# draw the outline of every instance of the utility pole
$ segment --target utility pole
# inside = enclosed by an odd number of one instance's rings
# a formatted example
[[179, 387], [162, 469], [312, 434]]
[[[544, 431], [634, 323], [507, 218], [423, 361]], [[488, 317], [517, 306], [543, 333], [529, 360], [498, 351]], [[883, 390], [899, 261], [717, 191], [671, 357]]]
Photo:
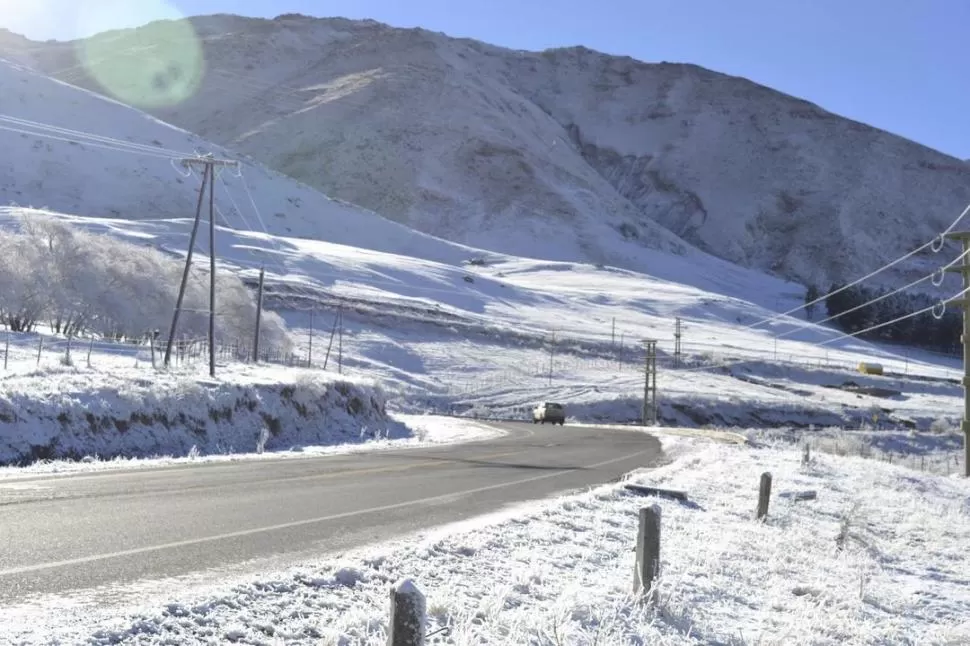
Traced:
[[338, 330], [338, 374], [342, 374], [342, 348], [343, 326], [342, 305], [338, 309], [338, 319], [339, 323]]
[[644, 396], [642, 410], [642, 426], [657, 424], [656, 370], [656, 340], [649, 339], [643, 341], [645, 348], [645, 371]]
[[164, 365], [167, 369], [170, 365], [172, 349], [176, 334], [177, 326], [180, 316], [196, 240], [203, 201], [209, 178], [209, 166], [204, 171], [198, 199], [197, 208], [188, 246], [186, 261], [182, 276], [169, 334], [167, 341], [164, 359]]
[[206, 187], [209, 191], [209, 240], [210, 276], [209, 331], [208, 330], [210, 376], [215, 377], [215, 367], [216, 349], [215, 345], [216, 283], [215, 231], [214, 218], [214, 195], [215, 167], [236, 167], [239, 163], [232, 160], [216, 159], [212, 154], [202, 156], [182, 159], [181, 163], [183, 167], [191, 169], [195, 166], [203, 166], [203, 178], [185, 266], [168, 341], [166, 347], [165, 366], [169, 366], [172, 346], [176, 334], [178, 319], [180, 314], [199, 222], [201, 218], [201, 210]]
[[263, 302], [264, 277], [265, 273], [264, 267], [261, 267], [259, 277], [257, 301], [257, 307], [253, 351], [253, 357], [254, 363], [259, 363], [259, 345], [261, 322], [261, 317]]
[[550, 358], [548, 378], [549, 384], [551, 387], [553, 376], [554, 359], [555, 349], [555, 331], [553, 331], [550, 346]]
[[339, 314], [335, 315], [332, 327], [331, 333], [323, 366], [323, 370], [326, 370], [328, 363], [337, 329]]
[[681, 347], [682, 329], [681, 320], [678, 316], [675, 321], [675, 330], [674, 367], [679, 369], [681, 361]]
[[[962, 334], [964, 375], [963, 379], [964, 397], [964, 415], [961, 427], [964, 434], [964, 477], [970, 477], [970, 293], [965, 293], [959, 298], [947, 301], [959, 305], [963, 308], [963, 329]], [[970, 231], [966, 232], [955, 232], [946, 234], [947, 238], [961, 242], [963, 252], [961, 265], [948, 267], [946, 271], [959, 272], [962, 277], [963, 291], [970, 290]]]
[[308, 356], [307, 368], [313, 367], [312, 366], [313, 336], [314, 332], [314, 325], [313, 321], [314, 317], [314, 311], [311, 307], [310, 311], [309, 322]]

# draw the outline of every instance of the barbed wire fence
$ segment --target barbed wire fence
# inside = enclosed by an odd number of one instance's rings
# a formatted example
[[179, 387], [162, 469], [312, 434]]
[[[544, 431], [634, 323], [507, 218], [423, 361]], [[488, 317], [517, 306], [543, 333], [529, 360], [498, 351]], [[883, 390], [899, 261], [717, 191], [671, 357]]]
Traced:
[[[620, 374], [643, 371], [643, 349], [629, 342], [614, 345], [591, 342], [587, 339], [572, 339], [561, 335], [553, 342], [550, 334], [531, 349], [542, 347], [550, 354], [548, 359], [516, 363], [510, 368], [508, 363], [481, 366], [466, 380], [453, 381], [453, 394], [469, 394], [520, 378], [539, 379], [545, 377], [552, 386], [563, 374], [574, 373]], [[97, 366], [127, 361], [134, 367], [151, 368], [154, 344], [155, 365], [160, 366], [164, 342], [146, 335], [142, 338], [126, 341], [7, 330], [3, 332], [0, 348], [3, 370], [10, 370], [13, 364], [34, 368], [52, 364]], [[672, 340], [658, 343], [658, 367], [669, 373], [705, 370], [724, 372], [726, 364], [739, 366], [761, 363], [815, 369], [854, 371], [858, 364], [839, 352], [800, 353], [779, 351], [775, 348], [742, 348], [727, 344], [681, 341], [678, 348]], [[317, 309], [316, 327], [303, 332], [312, 335], [305, 348], [296, 349], [279, 346], [260, 346], [259, 362], [275, 365], [342, 371], [346, 361], [343, 355], [343, 326], [338, 324], [341, 310]], [[205, 338], [183, 338], [176, 341], [175, 366], [186, 369], [206, 359], [209, 344]], [[253, 363], [253, 341], [226, 340], [218, 343], [216, 353], [220, 364]], [[906, 376], [918, 376], [917, 361], [904, 352], [903, 358], [886, 361], [888, 370]], [[956, 369], [941, 367], [937, 376], [951, 381], [957, 378]], [[918, 351], [928, 355], [940, 353]]]

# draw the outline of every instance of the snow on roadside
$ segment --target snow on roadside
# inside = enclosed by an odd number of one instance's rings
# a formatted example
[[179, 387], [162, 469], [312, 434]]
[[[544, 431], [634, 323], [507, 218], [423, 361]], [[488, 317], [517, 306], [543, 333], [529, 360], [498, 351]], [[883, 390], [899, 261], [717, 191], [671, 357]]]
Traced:
[[[962, 553], [970, 537], [970, 483], [961, 479], [922, 475], [896, 466], [853, 458], [819, 455], [802, 467], [798, 451], [712, 444], [663, 467], [633, 475], [633, 481], [688, 491], [691, 504], [636, 497], [614, 484], [539, 505], [519, 517], [449, 536], [434, 534], [345, 555], [340, 559], [252, 580], [212, 597], [178, 599], [151, 614], [131, 616], [87, 633], [83, 641], [93, 644], [199, 644], [228, 639], [241, 644], [384, 644], [388, 588], [403, 577], [415, 581], [428, 598], [429, 631], [449, 627], [429, 639], [432, 644], [731, 644], [754, 643], [815, 644], [878, 643], [956, 644], [970, 640], [970, 575]], [[630, 599], [637, 509], [655, 502], [662, 506], [662, 575], [657, 608], [641, 608]], [[766, 524], [753, 521], [758, 478], [766, 470], [774, 475], [774, 497]], [[783, 494], [798, 490], [818, 491], [817, 501], [792, 503]], [[839, 533], [846, 536], [843, 550], [836, 549]]]
[[308, 371], [291, 370], [285, 375], [276, 370], [228, 372], [217, 379], [176, 373], [155, 372], [137, 375], [122, 372], [78, 368], [41, 370], [5, 382], [0, 397], [0, 462], [7, 464], [30, 464], [39, 460], [128, 457], [208, 455], [312, 445], [329, 445], [408, 437], [408, 429], [387, 416], [384, 390], [368, 380], [338, 378]]
[[426, 415], [407, 415], [392, 413], [389, 418], [410, 430], [411, 436], [395, 439], [363, 439], [358, 443], [301, 446], [262, 453], [248, 452], [202, 455], [137, 458], [118, 457], [106, 460], [89, 457], [79, 460], [49, 460], [39, 461], [23, 467], [0, 467], [0, 481], [42, 475], [63, 475], [118, 470], [157, 468], [185, 465], [250, 460], [268, 460], [303, 458], [315, 458], [377, 450], [419, 448], [443, 444], [482, 441], [502, 435], [503, 431], [494, 427], [468, 420]]

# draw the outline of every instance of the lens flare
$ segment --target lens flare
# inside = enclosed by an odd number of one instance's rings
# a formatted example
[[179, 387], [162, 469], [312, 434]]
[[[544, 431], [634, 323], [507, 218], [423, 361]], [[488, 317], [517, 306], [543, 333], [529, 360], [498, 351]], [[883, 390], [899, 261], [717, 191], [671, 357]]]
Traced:
[[[124, 0], [116, 2], [99, 0], [82, 4], [79, 18], [81, 31], [97, 34], [78, 42], [78, 59], [90, 76], [98, 82], [107, 94], [124, 103], [146, 109], [176, 106], [188, 99], [196, 92], [204, 73], [204, 56], [201, 42], [191, 23], [168, 4], [159, 0]], [[148, 24], [143, 27], [115, 31], [102, 31], [118, 24]]]

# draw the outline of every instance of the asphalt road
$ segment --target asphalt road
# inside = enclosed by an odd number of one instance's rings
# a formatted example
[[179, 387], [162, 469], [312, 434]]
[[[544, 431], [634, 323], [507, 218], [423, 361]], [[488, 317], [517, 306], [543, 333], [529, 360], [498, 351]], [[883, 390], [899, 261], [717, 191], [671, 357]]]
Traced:
[[39, 594], [72, 592], [187, 574], [273, 556], [334, 552], [495, 511], [507, 505], [607, 482], [629, 471], [654, 464], [662, 453], [657, 438], [638, 432], [506, 423], [497, 425], [509, 434], [493, 440], [433, 448], [380, 451], [329, 457], [256, 460], [0, 481], [0, 605], [22, 601]]

